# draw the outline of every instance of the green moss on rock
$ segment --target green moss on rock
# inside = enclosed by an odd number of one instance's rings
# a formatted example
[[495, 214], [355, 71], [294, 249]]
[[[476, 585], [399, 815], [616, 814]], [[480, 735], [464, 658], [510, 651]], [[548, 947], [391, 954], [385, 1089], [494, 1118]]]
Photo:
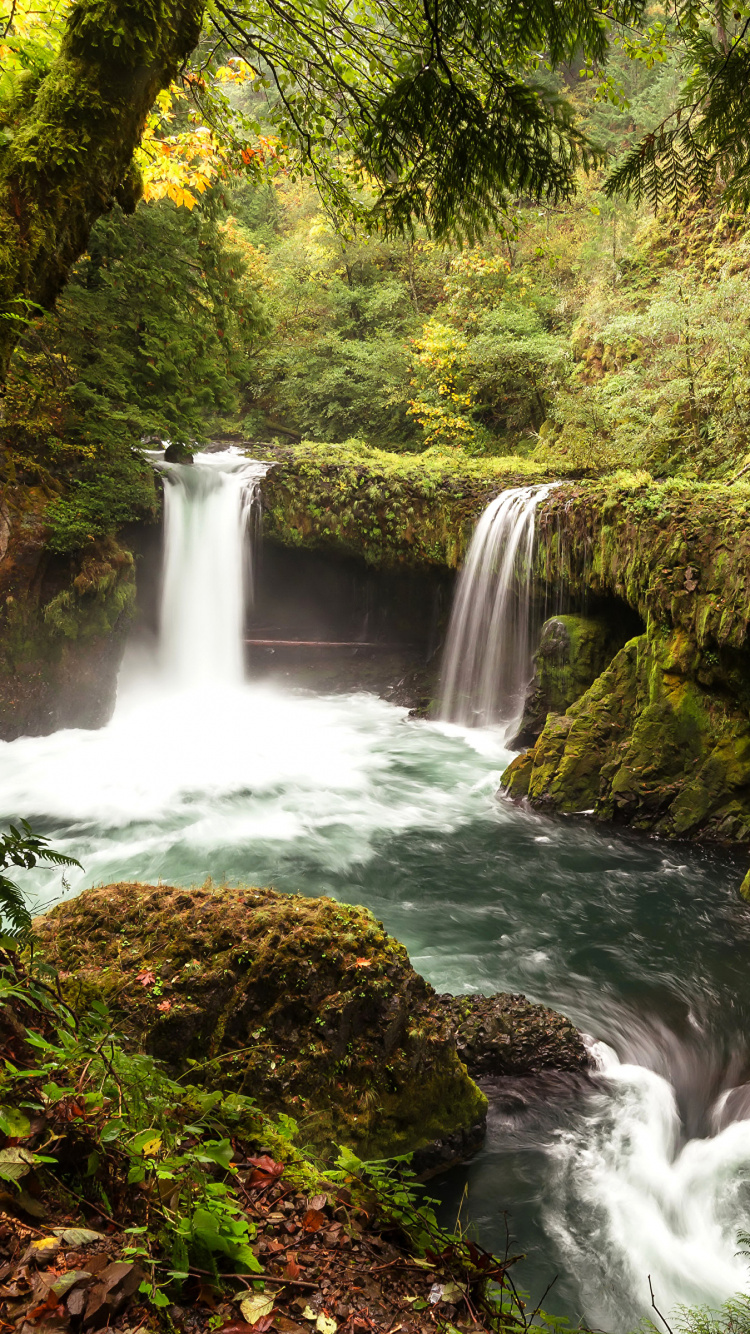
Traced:
[[0, 736], [9, 740], [19, 735], [44, 733], [66, 726], [101, 726], [108, 718], [114, 702], [117, 670], [135, 605], [135, 567], [132, 555], [111, 538], [92, 543], [84, 550], [65, 558], [52, 555], [46, 547], [45, 512], [49, 497], [40, 489], [19, 486], [6, 491], [6, 504], [0, 514]]
[[467, 1135], [484, 1121], [486, 1101], [457, 1056], [453, 1030], [431, 987], [412, 968], [405, 951], [365, 909], [259, 889], [183, 889], [119, 883], [87, 892], [36, 922], [38, 945], [47, 961], [64, 972], [71, 999], [100, 997], [118, 1009], [129, 1033], [155, 1055], [180, 1070], [197, 1061], [209, 1081], [256, 1098], [263, 1111], [288, 1113], [299, 1122], [301, 1139], [325, 1150], [335, 1143], [346, 1143], [362, 1157], [379, 1157], [419, 1150], [460, 1132]]
[[750, 840], [750, 719], [731, 697], [704, 688], [696, 676], [696, 651], [688, 636], [681, 632], [640, 635], [627, 643], [587, 692], [562, 715], [550, 715], [534, 749], [514, 760], [503, 776], [503, 787], [513, 798], [527, 797], [534, 805], [567, 813], [581, 812], [674, 836], [706, 837], [743, 842]]
[[582, 615], [562, 614], [545, 620], [534, 661], [535, 673], [527, 695], [523, 717], [515, 744], [530, 745], [541, 733], [549, 713], [562, 713], [583, 694], [605, 668], [624, 639], [611, 624], [602, 619]]

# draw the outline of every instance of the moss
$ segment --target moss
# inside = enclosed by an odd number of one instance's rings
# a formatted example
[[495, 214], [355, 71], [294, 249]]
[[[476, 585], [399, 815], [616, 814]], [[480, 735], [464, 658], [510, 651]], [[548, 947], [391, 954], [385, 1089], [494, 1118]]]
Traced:
[[535, 673], [527, 695], [520, 731], [515, 744], [530, 745], [539, 736], [549, 713], [562, 713], [584, 693], [606, 666], [625, 637], [605, 620], [587, 616], [566, 614], [550, 618], [543, 625], [539, 644], [534, 661]]
[[72, 8], [59, 54], [45, 75], [15, 106], [12, 129], [0, 151], [0, 308], [13, 317], [0, 322], [0, 382], [5, 379], [10, 356], [21, 327], [19, 315], [38, 304], [49, 308], [66, 279], [70, 266], [84, 250], [92, 224], [124, 189], [133, 196], [132, 155], [157, 92], [168, 84], [198, 39], [203, 6], [193, 0], [176, 4], [163, 0], [146, 7], [132, 0], [115, 0], [103, 7], [98, 0], [81, 0]]
[[[116, 1006], [131, 1036], [174, 1067], [185, 1070], [196, 1061], [209, 1082], [254, 1096], [265, 1112], [286, 1112], [299, 1122], [302, 1140], [327, 1151], [334, 1143], [346, 1143], [362, 1157], [380, 1157], [419, 1149], [483, 1121], [487, 1103], [457, 1056], [453, 1031], [430, 986], [411, 968], [406, 952], [365, 909], [344, 908], [330, 899], [311, 899], [255, 889], [194, 889], [118, 884], [87, 892], [37, 922], [38, 944], [48, 962], [68, 973], [67, 991], [74, 1004], [99, 997]], [[137, 976], [145, 970], [157, 980], [145, 985]]]
[[492, 496], [505, 487], [546, 480], [545, 470], [529, 460], [515, 457], [475, 459], [454, 451], [448, 453], [394, 454], [364, 446], [354, 447], [306, 444], [274, 450], [274, 466], [263, 481], [264, 535], [290, 546], [329, 547], [364, 558], [369, 563], [382, 566], [439, 564], [454, 569], [463, 559], [477, 519]]
[[111, 538], [91, 544], [86, 551], [65, 559], [51, 557], [45, 546], [47, 496], [30, 488], [17, 487], [8, 492], [9, 536], [4, 558], [0, 563], [0, 735], [7, 739], [66, 726], [98, 726], [107, 720], [114, 700], [115, 681], [127, 627], [135, 606], [135, 569], [132, 555]]
[[681, 631], [671, 634], [645, 634], [630, 641], [591, 687], [564, 715], [551, 715], [533, 750], [513, 762], [502, 778], [505, 789], [513, 798], [526, 797], [534, 804], [567, 813], [586, 811], [600, 817], [674, 836], [708, 837], [744, 841], [750, 840], [750, 719], [734, 700], [704, 689], [692, 675], [693, 647]]

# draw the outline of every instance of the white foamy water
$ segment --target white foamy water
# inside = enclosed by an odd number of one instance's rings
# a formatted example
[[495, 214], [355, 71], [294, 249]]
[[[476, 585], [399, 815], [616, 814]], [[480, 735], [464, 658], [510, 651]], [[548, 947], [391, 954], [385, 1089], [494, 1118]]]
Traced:
[[502, 723], [509, 740], [517, 732], [523, 710], [524, 696], [531, 676], [532, 644], [530, 611], [532, 565], [535, 540], [535, 521], [538, 505], [553, 489], [548, 485], [505, 490], [487, 506], [477, 525], [458, 584], [448, 632], [440, 709], [445, 718], [465, 725], [480, 726]]
[[[418, 966], [439, 985], [482, 990], [528, 988], [533, 998], [559, 1004], [596, 1037], [607, 1085], [585, 1099], [534, 1146], [546, 1156], [543, 1180], [533, 1206], [554, 1261], [576, 1277], [582, 1314], [605, 1329], [626, 1331], [650, 1310], [648, 1275], [663, 1311], [683, 1302], [718, 1303], [745, 1286], [746, 1268], [734, 1251], [750, 1205], [750, 1122], [738, 1119], [749, 1105], [739, 1063], [729, 1082], [695, 1061], [691, 1045], [655, 1021], [640, 1031], [615, 1004], [619, 977], [631, 995], [634, 958], [644, 979], [677, 988], [681, 970], [694, 969], [698, 992], [708, 935], [688, 964], [691, 932], [673, 955], [682, 917], [654, 943], [682, 877], [690, 882], [688, 906], [714, 883], [694, 862], [676, 867], [649, 929], [629, 915], [634, 901], [653, 914], [650, 895], [663, 887], [662, 853], [571, 825], [553, 824], [494, 798], [507, 758], [502, 729], [407, 721], [405, 712], [370, 695], [324, 696], [243, 681], [242, 616], [248, 594], [245, 535], [259, 469], [230, 453], [171, 470], [167, 483], [167, 527], [161, 637], [154, 659], [125, 670], [115, 713], [108, 727], [0, 743], [0, 808], [10, 819], [24, 815], [53, 836], [54, 845], [79, 857], [86, 871], [70, 874], [72, 888], [117, 879], [195, 883], [211, 876], [335, 894], [371, 905], [416, 950]], [[491, 1188], [496, 1214], [510, 1207], [507, 1147]], [[525, 494], [514, 530], [529, 549], [536, 497]], [[59, 896], [59, 872], [40, 872], [33, 881], [41, 903]], [[695, 1131], [683, 1106], [687, 1089], [704, 1105], [704, 1132]], [[602, 947], [605, 962], [580, 963], [582, 944]], [[487, 1153], [476, 1165], [496, 1172]], [[604, 893], [607, 911], [596, 916]]]

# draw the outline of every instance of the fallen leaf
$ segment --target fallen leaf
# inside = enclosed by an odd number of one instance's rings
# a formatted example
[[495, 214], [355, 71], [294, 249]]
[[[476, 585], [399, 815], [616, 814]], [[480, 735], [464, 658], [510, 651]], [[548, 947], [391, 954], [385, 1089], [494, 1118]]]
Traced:
[[60, 1276], [52, 1286], [51, 1291], [56, 1297], [60, 1298], [72, 1288], [78, 1284], [92, 1277], [91, 1272], [84, 1270], [69, 1270]]
[[301, 1268], [294, 1257], [289, 1257], [283, 1273], [283, 1277], [291, 1281], [299, 1278], [301, 1273]]
[[324, 1194], [316, 1194], [309, 1202], [310, 1209], [315, 1210], [321, 1210], [327, 1205], [327, 1196]]
[[372, 966], [372, 959], [364, 958], [358, 958], [355, 962], [355, 966], [360, 968]]
[[244, 1318], [250, 1326], [257, 1327], [262, 1319], [271, 1315], [274, 1308], [274, 1298], [263, 1293], [255, 1293], [243, 1299], [240, 1305], [240, 1309]]
[[338, 1327], [337, 1321], [322, 1313], [318, 1315], [316, 1322], [316, 1328], [320, 1334], [336, 1334]]
[[172, 1001], [166, 999], [158, 1004], [157, 1005], [157, 1010], [161, 1012], [166, 1013], [170, 1011], [172, 1007]]
[[54, 1235], [40, 1238], [31, 1242], [27, 1253], [37, 1265], [48, 1264], [56, 1257], [61, 1247], [61, 1241]]
[[320, 1210], [312, 1209], [308, 1209], [302, 1220], [302, 1226], [305, 1231], [310, 1232], [314, 1232], [320, 1229], [327, 1221], [326, 1217]]
[[248, 1334], [255, 1327], [244, 1321], [233, 1320], [219, 1327], [217, 1334]]
[[149, 969], [144, 969], [136, 975], [136, 980], [144, 987], [149, 987], [155, 984], [156, 980], [156, 976], [155, 972]]
[[99, 1232], [90, 1229], [82, 1228], [62, 1228], [59, 1227], [51, 1229], [54, 1234], [63, 1244], [74, 1247], [88, 1244], [96, 1241], [105, 1239], [105, 1235]]
[[29, 1173], [33, 1167], [34, 1159], [33, 1154], [27, 1149], [16, 1147], [10, 1147], [0, 1151], [0, 1180], [17, 1181]]
[[446, 1303], [456, 1303], [462, 1300], [464, 1296], [464, 1292], [462, 1288], [454, 1282], [449, 1282], [443, 1286], [442, 1301]]
[[317, 1320], [318, 1313], [307, 1303], [303, 1306], [302, 1312], [303, 1318], [313, 1321]]

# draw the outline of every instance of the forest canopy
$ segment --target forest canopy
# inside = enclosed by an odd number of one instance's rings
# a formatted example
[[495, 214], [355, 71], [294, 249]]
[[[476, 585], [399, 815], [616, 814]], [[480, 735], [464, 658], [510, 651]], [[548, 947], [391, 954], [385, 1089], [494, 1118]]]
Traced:
[[[42, 483], [50, 494], [51, 545], [68, 551], [154, 510], [155, 494], [141, 446], [167, 438], [197, 447], [215, 434], [373, 444], [391, 450], [459, 449], [473, 455], [520, 452], [559, 472], [644, 468], [659, 474], [730, 475], [743, 464], [750, 365], [745, 288], [747, 252], [743, 214], [725, 195], [743, 189], [742, 136], [722, 140], [709, 106], [745, 48], [743, 9], [718, 18], [713, 11], [564, 4], [402, 6], [270, 3], [163, 9], [149, 32], [141, 31], [130, 8], [53, 0], [42, 8], [16, 0], [0, 37], [0, 185], [5, 357], [19, 341], [5, 395], [5, 477]], [[711, 157], [699, 180], [676, 135], [668, 190], [662, 135], [687, 123]], [[149, 97], [136, 114], [121, 113], [128, 82], [144, 49], [149, 53]], [[90, 110], [106, 79], [119, 117], [114, 151], [113, 124]], [[39, 120], [59, 115], [52, 165]], [[71, 68], [89, 70], [88, 90], [66, 84]], [[710, 88], [698, 79], [699, 58], [712, 70]], [[97, 25], [111, 36], [97, 55]], [[18, 210], [30, 213], [23, 245]]]

